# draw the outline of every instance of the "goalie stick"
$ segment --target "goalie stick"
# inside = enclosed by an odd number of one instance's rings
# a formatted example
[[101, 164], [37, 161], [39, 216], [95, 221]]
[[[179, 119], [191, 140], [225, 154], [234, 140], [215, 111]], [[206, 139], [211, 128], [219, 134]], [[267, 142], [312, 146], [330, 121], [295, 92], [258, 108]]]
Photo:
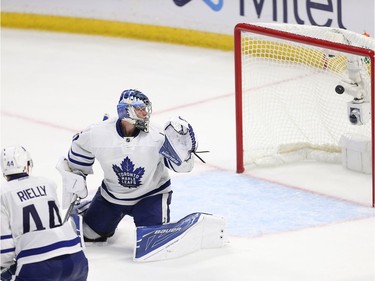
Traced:
[[74, 194], [72, 198], [72, 200], [66, 212], [63, 222], [64, 223], [68, 221], [70, 216], [73, 209], [76, 204], [79, 204], [80, 200], [80, 199], [77, 194]]
[[[66, 212], [63, 222], [64, 223], [68, 221], [72, 211], [75, 205], [78, 205], [80, 203], [80, 199], [81, 199], [78, 195], [74, 193], [69, 206]], [[102, 121], [107, 121], [105, 120], [109, 119], [109, 116], [106, 112], [103, 116]], [[73, 190], [76, 183], [76, 180], [72, 187]], [[61, 172], [60, 169], [59, 171]]]

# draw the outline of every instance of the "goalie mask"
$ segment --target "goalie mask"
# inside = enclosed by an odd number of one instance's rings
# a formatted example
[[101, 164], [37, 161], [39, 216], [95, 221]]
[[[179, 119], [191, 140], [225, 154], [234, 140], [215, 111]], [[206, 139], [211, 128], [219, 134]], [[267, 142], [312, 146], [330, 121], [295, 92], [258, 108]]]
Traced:
[[145, 132], [148, 132], [148, 128], [150, 116], [152, 112], [152, 105], [148, 97], [141, 92], [133, 89], [122, 91], [117, 108], [118, 115], [121, 120], [125, 120], [130, 123], [135, 125], [136, 128]]
[[33, 166], [33, 162], [30, 155], [26, 150], [26, 149], [21, 146], [12, 146], [3, 149], [1, 157], [1, 167], [4, 177], [16, 174], [23, 173], [30, 173]]

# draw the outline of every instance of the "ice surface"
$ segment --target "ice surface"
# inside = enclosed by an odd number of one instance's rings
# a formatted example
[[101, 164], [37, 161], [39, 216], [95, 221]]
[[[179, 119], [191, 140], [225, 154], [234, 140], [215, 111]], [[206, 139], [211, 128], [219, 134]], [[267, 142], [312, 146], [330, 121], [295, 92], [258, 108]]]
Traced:
[[[34, 174], [50, 177], [60, 184], [61, 180], [55, 166], [58, 158], [66, 153], [73, 135], [92, 123], [100, 120], [105, 112], [114, 116], [119, 95], [124, 88], [137, 88], [147, 93], [153, 103], [153, 121], [163, 124], [171, 115], [181, 115], [193, 125], [199, 139], [199, 149], [211, 151], [203, 156], [207, 164], [198, 163], [192, 173], [180, 175], [172, 174], [174, 189], [172, 207], [172, 219], [177, 220], [189, 213], [200, 211], [223, 215], [227, 220], [227, 232], [228, 242], [224, 248], [200, 251], [174, 260], [141, 264], [133, 262], [134, 226], [131, 219], [126, 217], [106, 246], [90, 245], [85, 249], [90, 263], [90, 280], [199, 280], [336, 281], [375, 281], [375, 214], [370, 205], [371, 200], [368, 179], [360, 179], [354, 173], [347, 179], [348, 172], [341, 167], [302, 165], [253, 170], [243, 175], [235, 174], [234, 66], [233, 53], [157, 43], [111, 38], [7, 29], [1, 29], [1, 146], [22, 144], [32, 153], [35, 165]], [[95, 166], [95, 174], [88, 178], [90, 194], [94, 193], [101, 180], [100, 166]]]

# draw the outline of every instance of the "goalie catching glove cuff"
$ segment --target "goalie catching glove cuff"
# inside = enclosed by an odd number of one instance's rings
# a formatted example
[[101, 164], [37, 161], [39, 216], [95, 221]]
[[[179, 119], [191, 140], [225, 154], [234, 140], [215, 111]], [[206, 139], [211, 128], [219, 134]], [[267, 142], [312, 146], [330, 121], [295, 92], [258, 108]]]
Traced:
[[179, 166], [181, 165], [183, 161], [187, 161], [191, 158], [191, 154], [195, 152], [197, 148], [197, 144], [194, 132], [192, 126], [185, 120], [178, 116], [173, 118], [167, 122], [164, 128], [165, 138], [164, 143], [159, 152], [163, 156]]
[[60, 173], [62, 177], [63, 185], [63, 191], [68, 193], [75, 194], [80, 198], [84, 198], [87, 197], [88, 193], [86, 182], [86, 175], [85, 175], [80, 171], [73, 171], [69, 168], [67, 159], [63, 158], [61, 158], [58, 163], [56, 167], [57, 169]]

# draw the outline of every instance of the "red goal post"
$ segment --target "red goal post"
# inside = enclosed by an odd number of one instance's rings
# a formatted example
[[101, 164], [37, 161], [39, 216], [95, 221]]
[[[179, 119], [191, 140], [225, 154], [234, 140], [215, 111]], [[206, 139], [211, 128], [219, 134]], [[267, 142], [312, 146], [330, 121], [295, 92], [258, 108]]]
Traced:
[[[306, 148], [310, 155], [320, 152], [329, 155], [327, 159], [335, 158], [340, 152], [339, 137], [346, 133], [358, 133], [371, 139], [372, 206], [375, 207], [374, 160], [374, 101], [374, 46], [369, 47], [364, 35], [356, 34], [343, 30], [319, 27], [284, 24], [251, 24], [239, 23], [234, 27], [235, 71], [236, 141], [237, 173], [243, 173], [247, 166], [270, 161], [274, 154], [279, 154], [272, 165], [284, 162], [284, 152], [303, 150], [306, 156]], [[349, 100], [348, 95], [328, 94], [332, 89], [332, 84], [339, 83], [343, 75], [348, 72], [346, 68], [346, 58], [351, 55], [356, 56], [366, 63], [369, 80], [364, 82], [369, 94], [371, 116], [368, 123], [364, 126], [349, 124], [346, 108]], [[304, 80], [312, 79], [311, 88], [304, 88], [298, 91], [286, 87], [284, 92], [277, 92], [277, 88], [283, 88], [285, 84], [293, 84], [293, 78], [285, 78], [285, 73], [294, 72], [293, 67], [304, 85], [310, 84]], [[273, 89], [269, 99], [274, 100], [285, 97], [286, 100], [277, 105], [273, 104], [268, 105], [265, 100], [254, 102], [254, 97], [263, 95], [259, 89], [266, 88], [270, 84]], [[283, 110], [281, 104], [288, 106], [295, 101], [296, 107], [291, 107], [281, 114], [296, 128], [284, 128], [277, 122], [284, 117], [277, 114]], [[316, 91], [313, 100], [307, 100], [298, 104], [301, 95]], [[276, 135], [266, 135], [273, 132], [266, 127], [275, 122], [277, 126]], [[254, 112], [259, 113], [261, 107], [266, 112], [268, 107], [273, 108], [263, 117], [258, 117]], [[263, 125], [260, 132], [251, 127], [246, 124], [251, 122]], [[304, 117], [304, 104], [314, 104], [312, 111], [305, 110], [308, 117]], [[328, 77], [329, 82], [325, 82], [320, 78], [310, 79], [310, 77], [322, 77]], [[305, 136], [306, 140], [296, 136], [293, 130]], [[270, 139], [280, 139], [280, 143], [272, 143], [268, 143]], [[292, 116], [294, 112], [300, 112], [301, 118]], [[346, 32], [351, 39], [346, 41]], [[311, 119], [319, 120], [315, 125]], [[303, 123], [309, 124], [305, 129]], [[255, 81], [263, 82], [255, 85]], [[280, 154], [280, 146], [284, 150]], [[273, 73], [273, 67], [278, 68]], [[329, 140], [324, 139], [329, 134]], [[277, 81], [277, 75], [281, 75]]]

